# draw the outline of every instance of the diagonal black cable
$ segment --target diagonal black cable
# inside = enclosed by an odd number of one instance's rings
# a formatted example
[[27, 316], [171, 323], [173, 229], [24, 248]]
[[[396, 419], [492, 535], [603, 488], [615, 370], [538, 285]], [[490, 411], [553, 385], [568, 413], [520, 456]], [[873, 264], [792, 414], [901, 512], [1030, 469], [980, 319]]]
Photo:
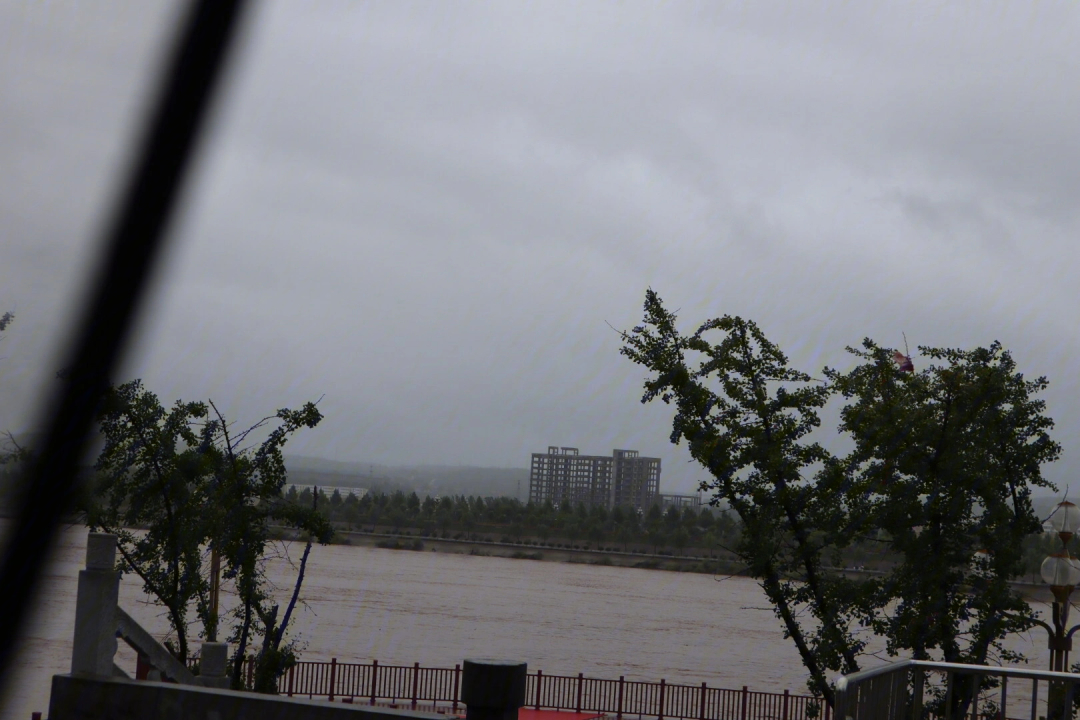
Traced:
[[25, 476], [18, 509], [0, 565], [0, 587], [5, 592], [4, 619], [0, 624], [0, 682], [6, 682], [15, 654], [19, 631], [26, 619], [62, 517], [76, 488], [78, 468], [94, 419], [97, 401], [120, 357], [133, 320], [160, 249], [216, 85], [245, 5], [245, 0], [194, 0], [167, 63], [159, 90], [113, 217], [106, 229], [99, 268], [83, 311], [70, 335], [72, 339], [64, 366], [69, 374], [44, 421], [45, 442]]

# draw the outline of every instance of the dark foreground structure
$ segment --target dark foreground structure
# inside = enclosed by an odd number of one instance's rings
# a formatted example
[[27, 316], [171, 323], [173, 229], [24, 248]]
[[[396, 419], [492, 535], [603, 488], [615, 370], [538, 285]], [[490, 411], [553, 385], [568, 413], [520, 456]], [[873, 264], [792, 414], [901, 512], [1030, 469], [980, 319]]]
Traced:
[[329, 703], [321, 701], [265, 695], [170, 683], [71, 675], [60, 675], [53, 678], [49, 715], [50, 720], [113, 720], [120, 717], [126, 720], [187, 720], [193, 718], [272, 720], [398, 720], [409, 718], [417, 720], [446, 720], [442, 715], [402, 710]]
[[[228, 690], [226, 643], [203, 643], [199, 676], [193, 675], [117, 604], [120, 576], [116, 569], [116, 536], [102, 533], [89, 533], [85, 568], [79, 572], [71, 674], [53, 676], [48, 717], [54, 720], [152, 720], [185, 720], [189, 718], [275, 720], [302, 718], [306, 720], [356, 719], [371, 720], [435, 720], [446, 717], [440, 714], [350, 704], [335, 704], [323, 701]], [[460, 699], [466, 706], [466, 720], [515, 720], [518, 709], [524, 705], [527, 671], [526, 663], [496, 660], [466, 660], [460, 675]], [[130, 678], [114, 661], [118, 640], [123, 640], [139, 654], [140, 675], [154, 676], [166, 682]]]

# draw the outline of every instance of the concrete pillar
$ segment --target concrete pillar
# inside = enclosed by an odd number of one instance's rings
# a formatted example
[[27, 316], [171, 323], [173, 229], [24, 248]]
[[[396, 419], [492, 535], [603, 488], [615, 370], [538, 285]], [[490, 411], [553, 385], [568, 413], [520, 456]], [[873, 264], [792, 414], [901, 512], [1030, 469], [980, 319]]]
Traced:
[[466, 720], [516, 720], [518, 709], [524, 705], [525, 699], [527, 664], [522, 662], [487, 659], [466, 659], [463, 665], [461, 691], [461, 698], [467, 707]]
[[115, 571], [116, 535], [90, 532], [87, 539], [86, 568], [79, 572], [72, 656], [71, 672], [108, 677], [113, 675], [113, 661], [117, 646], [116, 635], [117, 628], [116, 613], [120, 575]]
[[221, 642], [203, 642], [200, 654], [200, 674], [197, 679], [199, 684], [208, 687], [227, 689], [230, 687], [230, 679], [227, 675], [228, 644]]

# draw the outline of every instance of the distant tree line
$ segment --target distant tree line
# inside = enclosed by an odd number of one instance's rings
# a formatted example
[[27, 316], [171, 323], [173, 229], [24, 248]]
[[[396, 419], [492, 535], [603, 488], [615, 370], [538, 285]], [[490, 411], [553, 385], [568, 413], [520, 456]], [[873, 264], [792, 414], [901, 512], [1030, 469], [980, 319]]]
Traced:
[[[321, 490], [319, 506], [340, 528], [399, 533], [405, 531], [422, 536], [464, 540], [481, 540], [524, 543], [542, 546], [685, 554], [692, 549], [701, 554], [718, 554], [738, 539], [738, 526], [728, 513], [688, 507], [663, 509], [655, 505], [644, 511], [629, 507], [588, 507], [583, 504], [524, 503], [514, 497], [489, 498], [458, 496], [420, 498], [415, 492], [370, 492], [360, 497], [350, 493], [344, 497], [335, 489], [327, 498]], [[312, 502], [312, 491], [306, 488], [299, 493], [293, 486], [286, 494], [286, 500], [305, 506]]]
[[[664, 510], [655, 505], [643, 512], [629, 507], [603, 508], [580, 504], [525, 503], [510, 497], [447, 496], [422, 498], [416, 493], [372, 491], [342, 494], [336, 489], [328, 495], [320, 489], [318, 506], [339, 529], [412, 535], [418, 537], [514, 543], [543, 548], [601, 550], [694, 556], [732, 560], [743, 529], [735, 514], [714, 508], [670, 507]], [[898, 559], [889, 552], [883, 532], [847, 547], [837, 562], [842, 566], [879, 570], [889, 569]], [[1039, 567], [1047, 554], [1057, 551], [1057, 536], [1031, 535], [1024, 540], [1025, 573], [1021, 579], [1038, 582]], [[287, 501], [309, 508], [313, 502], [310, 487], [299, 492], [291, 486], [285, 496]]]

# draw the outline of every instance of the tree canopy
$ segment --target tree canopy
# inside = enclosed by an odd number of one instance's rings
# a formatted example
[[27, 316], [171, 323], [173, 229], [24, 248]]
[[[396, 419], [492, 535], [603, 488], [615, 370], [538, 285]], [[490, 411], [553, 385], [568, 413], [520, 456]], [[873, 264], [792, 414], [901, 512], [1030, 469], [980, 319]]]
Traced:
[[[646, 294], [644, 323], [623, 334], [622, 354], [649, 371], [642, 402], [661, 401], [674, 407], [671, 442], [683, 443], [713, 477], [701, 487], [732, 508], [744, 525], [736, 550], [767, 595], [810, 674], [809, 688], [833, 703], [827, 673], [858, 671], [867, 627], [886, 638], [888, 653], [911, 652], [915, 657], [984, 664], [992, 654], [1013, 660], [1000, 643], [1007, 634], [1032, 626], [1030, 609], [1007, 583], [1023, 570], [1022, 537], [1040, 529], [1030, 503], [1031, 487], [1048, 486], [1040, 468], [1057, 457], [1061, 448], [1048, 436], [1053, 424], [1036, 394], [1048, 385], [1044, 377], [1027, 381], [999, 343], [969, 351], [920, 347], [929, 364], [916, 373], [909, 360], [866, 339], [860, 349], [848, 348], [858, 365], [847, 373], [825, 368], [823, 381], [796, 369], [755, 323], [733, 315], [707, 321], [691, 334], [680, 333], [674, 316], [651, 288]], [[858, 582], [830, 569], [843, 549], [868, 537], [878, 540], [897, 560], [884, 578]], [[844, 401], [838, 431], [855, 445], [849, 455], [837, 456], [817, 441], [821, 410], [835, 397]], [[974, 573], [971, 565], [980, 549], [988, 560]]]
[[[169, 410], [137, 380], [109, 389], [102, 401], [99, 420], [104, 446], [97, 460], [94, 493], [86, 497], [83, 509], [90, 528], [117, 534], [122, 569], [139, 575], [147, 592], [164, 605], [175, 638], [170, 643], [181, 662], [190, 658], [193, 621], [202, 626], [194, 632], [206, 638], [216, 638], [219, 621], [211, 591], [216, 578], [206, 562], [209, 555], [220, 558], [223, 579], [234, 582], [240, 602], [233, 612], [231, 642], [235, 643], [234, 682], [238, 683], [240, 662], [255, 636], [265, 638], [260, 658], [276, 659], [267, 672], [280, 674], [291, 655], [281, 650], [284, 622], [279, 620], [263, 570], [271, 520], [303, 530], [322, 542], [329, 542], [333, 531], [328, 521], [314, 509], [283, 502], [281, 495], [287, 476], [281, 450], [288, 438], [303, 427], [315, 427], [322, 417], [313, 402], [298, 410], [283, 409], [236, 434], [212, 403], [177, 401]], [[243, 445], [259, 430], [267, 431], [261, 444]]]

